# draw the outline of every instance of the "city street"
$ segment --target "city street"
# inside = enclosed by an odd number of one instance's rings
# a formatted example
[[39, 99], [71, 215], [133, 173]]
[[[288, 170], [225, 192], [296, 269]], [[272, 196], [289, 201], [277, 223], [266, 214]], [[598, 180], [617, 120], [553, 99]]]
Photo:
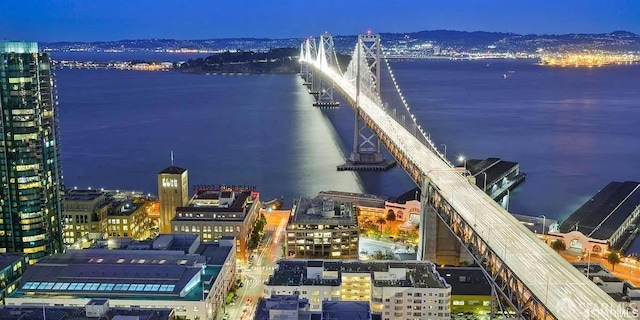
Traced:
[[606, 268], [610, 273], [624, 281], [628, 281], [636, 287], [640, 285], [640, 267], [636, 264], [634, 259], [621, 258], [621, 262], [613, 268], [606, 258], [596, 255], [592, 255], [589, 257], [578, 259], [582, 254], [577, 254], [566, 251], [561, 251], [560, 254], [566, 260], [571, 263], [575, 262], [599, 264]]
[[273, 272], [276, 262], [283, 254], [283, 240], [290, 211], [288, 210], [277, 210], [271, 211], [263, 210], [267, 222], [263, 231], [263, 236], [258, 247], [251, 255], [253, 258], [246, 263], [239, 263], [237, 267], [239, 276], [243, 284], [243, 286], [237, 290], [238, 297], [232, 305], [225, 305], [224, 312], [220, 312], [218, 319], [223, 319], [224, 315], [228, 313], [228, 319], [252, 319], [259, 299], [263, 294], [264, 283]]

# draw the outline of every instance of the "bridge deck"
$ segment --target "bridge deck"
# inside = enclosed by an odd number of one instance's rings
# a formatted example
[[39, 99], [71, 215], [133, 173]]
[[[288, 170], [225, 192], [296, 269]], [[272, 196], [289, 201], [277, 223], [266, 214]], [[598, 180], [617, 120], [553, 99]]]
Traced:
[[[532, 233], [508, 212], [501, 207], [481, 190], [459, 174], [451, 170], [451, 166], [424, 145], [369, 98], [361, 94], [359, 98], [360, 107], [388, 136], [421, 170], [423, 176], [428, 178], [440, 191], [442, 195], [458, 213], [505, 263], [508, 267], [547, 308], [557, 319], [621, 319], [623, 315], [595, 314], [596, 309], [603, 312], [617, 305], [614, 300]], [[356, 89], [354, 85], [330, 68], [322, 68], [314, 61], [305, 61], [329, 76], [351, 101], [355, 101]]]

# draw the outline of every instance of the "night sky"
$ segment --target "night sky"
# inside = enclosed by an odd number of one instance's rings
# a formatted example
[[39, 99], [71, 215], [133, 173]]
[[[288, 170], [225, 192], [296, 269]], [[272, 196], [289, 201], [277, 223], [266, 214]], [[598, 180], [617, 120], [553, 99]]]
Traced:
[[54, 0], [0, 0], [0, 39], [46, 41], [86, 41], [153, 38], [200, 39], [239, 37], [255, 37], [278, 38], [303, 37], [328, 31], [335, 35], [356, 34], [370, 29], [376, 32], [406, 32], [441, 29], [472, 31], [494, 31], [524, 33], [603, 33], [620, 30], [640, 33], [640, 0], [399, 0], [324, 0], [318, 1], [298, 0]]

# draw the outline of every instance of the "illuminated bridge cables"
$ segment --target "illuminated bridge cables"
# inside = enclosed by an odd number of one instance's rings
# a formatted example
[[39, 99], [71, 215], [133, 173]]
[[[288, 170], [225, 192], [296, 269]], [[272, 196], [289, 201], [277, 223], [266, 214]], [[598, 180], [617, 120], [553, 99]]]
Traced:
[[[390, 113], [394, 118], [399, 123], [415, 136], [418, 140], [435, 153], [451, 167], [454, 166], [438, 148], [431, 139], [431, 135], [427, 132], [418, 124], [417, 119], [411, 110], [406, 99], [402, 93], [387, 57], [383, 57], [383, 66], [386, 71], [381, 74], [388, 78], [390, 85], [386, 87], [381, 94], [385, 103], [391, 105], [393, 109], [388, 110], [387, 112], [393, 112], [393, 114]], [[398, 106], [402, 109], [393, 108], [393, 107]]]

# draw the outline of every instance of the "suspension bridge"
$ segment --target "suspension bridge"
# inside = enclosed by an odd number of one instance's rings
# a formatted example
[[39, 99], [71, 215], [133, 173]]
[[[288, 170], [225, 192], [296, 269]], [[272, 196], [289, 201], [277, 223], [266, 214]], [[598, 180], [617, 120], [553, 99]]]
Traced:
[[[453, 166], [444, 153], [440, 152], [429, 135], [418, 123], [401, 92], [388, 62], [383, 56], [380, 35], [370, 34], [359, 35], [347, 69], [342, 71], [339, 65], [332, 36], [326, 32], [317, 39], [309, 37], [300, 46], [301, 75], [316, 98], [315, 107], [333, 107], [339, 105], [334, 99], [334, 91], [338, 92], [355, 111], [354, 145], [349, 159], [353, 164], [376, 165], [384, 162], [380, 148], [382, 144], [421, 189], [422, 210], [419, 255], [422, 259], [435, 260], [435, 244], [426, 240], [434, 230], [427, 221], [436, 222], [438, 218], [458, 240], [484, 272], [492, 285], [492, 292], [499, 299], [493, 299], [497, 305], [494, 309], [502, 310], [504, 315], [522, 319], [564, 320], [585, 319], [625, 319], [629, 313], [624, 308], [536, 236], [474, 184], [470, 182], [468, 173]], [[385, 90], [381, 85], [385, 78], [391, 83], [392, 90]]]

